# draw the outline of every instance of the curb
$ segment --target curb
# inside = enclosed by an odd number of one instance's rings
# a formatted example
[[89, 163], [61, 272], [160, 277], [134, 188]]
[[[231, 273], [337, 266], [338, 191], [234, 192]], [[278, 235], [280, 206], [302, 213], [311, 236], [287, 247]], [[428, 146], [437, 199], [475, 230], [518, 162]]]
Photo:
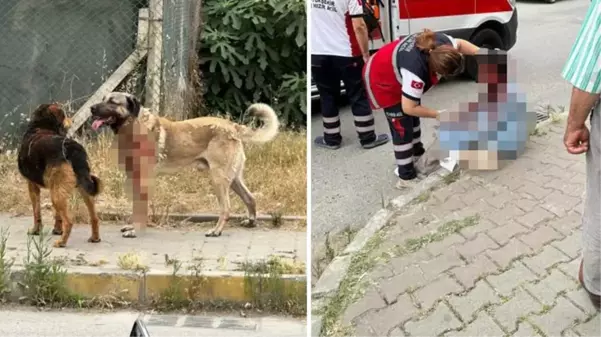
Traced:
[[[450, 173], [444, 168], [440, 168], [427, 177], [417, 186], [407, 194], [392, 199], [388, 204], [386, 208], [382, 208], [372, 216], [365, 226], [356, 235], [352, 241], [341, 254], [335, 257], [326, 268], [316, 283], [311, 293], [312, 301], [311, 312], [318, 312], [325, 307], [327, 301], [339, 287], [347, 272], [349, 266], [354, 255], [362, 250], [371, 238], [389, 222], [395, 212], [403, 208], [412, 202], [422, 194], [437, 186], [443, 182], [443, 178]], [[312, 336], [319, 337], [322, 327], [322, 317], [318, 314], [312, 314]]]
[[[194, 287], [198, 289], [193, 298], [194, 302], [209, 302], [216, 301], [234, 303], [253, 303], [256, 299], [264, 296], [273, 289], [261, 289], [253, 294], [251, 288], [262, 288], [267, 283], [274, 281], [269, 275], [247, 275], [243, 272], [207, 272], [197, 275], [176, 274], [171, 273], [151, 271], [144, 273], [137, 273], [132, 271], [114, 270], [99, 270], [88, 266], [67, 271], [66, 280], [67, 288], [75, 294], [80, 295], [87, 299], [117, 298], [133, 304], [148, 305], [159, 299], [177, 281], [182, 282], [174, 292], [184, 298], [188, 298], [187, 289]], [[306, 275], [283, 275], [277, 279], [283, 281], [276, 286], [282, 301], [302, 299], [306, 300]], [[24, 278], [24, 268], [11, 269], [9, 301], [19, 302], [25, 294], [21, 291]]]
[[[316, 337], [320, 335], [322, 327], [322, 316], [316, 313], [320, 311], [327, 305], [328, 300], [339, 287], [347, 272], [349, 266], [354, 255], [362, 250], [370, 239], [374, 235], [386, 225], [395, 212], [405, 207], [423, 193], [439, 185], [449, 173], [446, 169], [440, 168], [429, 176], [419, 185], [409, 193], [395, 198], [390, 201], [386, 208], [382, 208], [372, 216], [365, 226], [357, 234], [353, 240], [340, 255], [336, 256], [326, 268], [316, 283], [311, 293], [312, 301], [312, 336]], [[534, 129], [538, 130], [542, 127], [546, 127], [554, 122], [551, 117], [536, 124]], [[560, 118], [564, 118], [569, 114], [566, 112], [557, 114]]]
[[[174, 214], [152, 216], [156, 219], [162, 219], [166, 218], [172, 221], [187, 221], [195, 223], [210, 222], [218, 220], [219, 214], [204, 213], [186, 214], [181, 214], [174, 213]], [[131, 218], [131, 214], [127, 213], [112, 212], [108, 211], [104, 212], [100, 211], [97, 214], [101, 220], [110, 221], [127, 221]], [[293, 216], [287, 215], [277, 216], [273, 215], [257, 214], [256, 221], [271, 221], [277, 218], [281, 219], [283, 221], [306, 221], [306, 216]], [[248, 215], [244, 214], [231, 214], [229, 219], [246, 219]]]

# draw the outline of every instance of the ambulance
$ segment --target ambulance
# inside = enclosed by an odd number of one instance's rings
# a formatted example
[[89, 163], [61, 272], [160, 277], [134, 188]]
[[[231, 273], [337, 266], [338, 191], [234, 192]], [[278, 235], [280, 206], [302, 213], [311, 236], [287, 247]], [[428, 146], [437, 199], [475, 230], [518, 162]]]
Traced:
[[[454, 37], [467, 40], [480, 47], [489, 48], [497, 48], [508, 51], [515, 45], [517, 37], [518, 18], [516, 0], [365, 0], [366, 6], [370, 6], [379, 22], [379, 27], [370, 33], [370, 50], [372, 54], [385, 44], [408, 35], [421, 31], [425, 28], [446, 33]], [[466, 76], [476, 79], [477, 69], [475, 61], [471, 58], [467, 58]], [[312, 100], [320, 98], [315, 84], [312, 80], [311, 93]]]

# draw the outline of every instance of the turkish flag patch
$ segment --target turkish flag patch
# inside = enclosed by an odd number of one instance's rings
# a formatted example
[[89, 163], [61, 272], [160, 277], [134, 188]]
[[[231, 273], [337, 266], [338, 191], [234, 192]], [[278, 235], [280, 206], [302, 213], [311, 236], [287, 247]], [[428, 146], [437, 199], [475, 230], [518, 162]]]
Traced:
[[414, 80], [412, 80], [411, 85], [412, 88], [417, 89], [423, 89], [424, 84], [423, 82], [419, 82]]

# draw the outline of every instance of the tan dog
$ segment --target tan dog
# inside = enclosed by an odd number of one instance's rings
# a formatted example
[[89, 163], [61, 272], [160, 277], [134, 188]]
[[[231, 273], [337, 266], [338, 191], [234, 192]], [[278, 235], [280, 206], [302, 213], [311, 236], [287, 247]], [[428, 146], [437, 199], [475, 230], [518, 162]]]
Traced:
[[[229, 217], [230, 207], [229, 191], [230, 187], [242, 200], [248, 208], [248, 218], [242, 223], [247, 226], [254, 226], [256, 218], [256, 210], [255, 199], [243, 182], [243, 171], [246, 159], [243, 142], [264, 143], [273, 140], [278, 133], [279, 123], [277, 116], [270, 106], [260, 103], [252, 104], [247, 111], [260, 118], [264, 124], [262, 128], [254, 129], [225, 119], [214, 117], [203, 117], [181, 121], [172, 121], [154, 114], [141, 106], [137, 98], [128, 93], [114, 92], [106, 96], [102, 102], [90, 107], [94, 121], [93, 128], [97, 129], [103, 125], [109, 125], [119, 139], [119, 152], [120, 161], [124, 161], [128, 175], [134, 178], [134, 199], [140, 201], [138, 206], [134, 202], [134, 224], [142, 227], [146, 223], [148, 208], [148, 184], [145, 182], [149, 176], [147, 170], [154, 170], [154, 153], [158, 158], [160, 170], [167, 170], [192, 165], [201, 170], [208, 170], [210, 178], [221, 208], [219, 219], [214, 228], [207, 232], [206, 236], [220, 236]], [[130, 230], [126, 230], [124, 236], [129, 237], [135, 236]]]

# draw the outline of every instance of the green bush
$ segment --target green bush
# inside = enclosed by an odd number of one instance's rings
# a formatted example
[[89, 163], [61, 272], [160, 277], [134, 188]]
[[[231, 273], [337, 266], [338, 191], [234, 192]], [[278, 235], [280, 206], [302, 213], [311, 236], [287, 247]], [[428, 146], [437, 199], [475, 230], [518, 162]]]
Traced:
[[251, 102], [263, 102], [272, 104], [283, 124], [289, 127], [306, 127], [306, 12], [304, 0], [205, 0], [203, 4], [203, 16], [204, 28], [201, 34], [201, 69], [205, 90], [204, 101], [210, 112], [227, 113], [239, 118]]

